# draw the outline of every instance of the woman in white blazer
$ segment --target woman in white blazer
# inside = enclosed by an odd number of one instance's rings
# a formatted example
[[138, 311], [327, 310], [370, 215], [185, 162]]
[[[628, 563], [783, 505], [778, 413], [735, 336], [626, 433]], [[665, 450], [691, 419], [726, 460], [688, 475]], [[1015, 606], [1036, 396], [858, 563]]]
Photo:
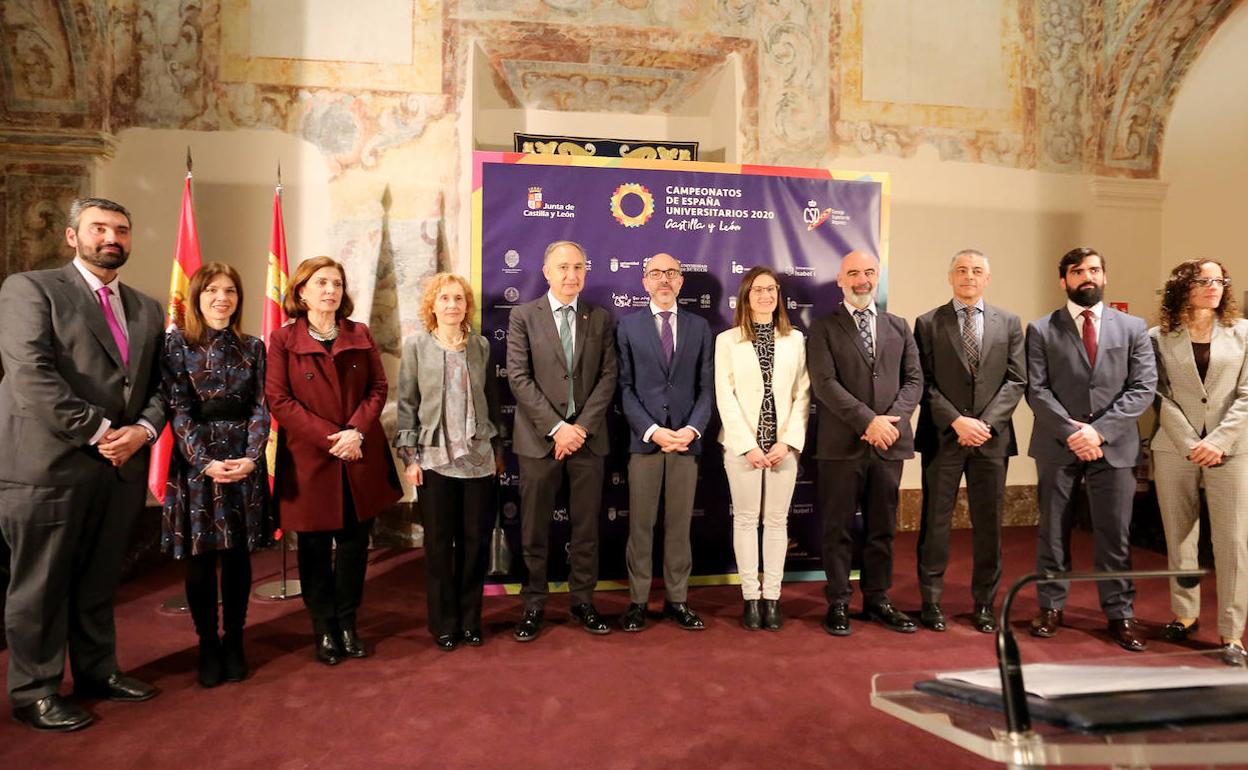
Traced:
[[[1167, 281], [1160, 313], [1160, 325], [1150, 330], [1158, 365], [1159, 427], [1151, 442], [1155, 479], [1171, 569], [1193, 569], [1198, 566], [1199, 490], [1203, 483], [1208, 504], [1216, 575], [1218, 631], [1229, 656], [1241, 664], [1246, 660], [1242, 640], [1248, 603], [1248, 457], [1248, 403], [1248, 322], [1241, 318], [1230, 289], [1230, 277], [1221, 263], [1211, 260], [1190, 260], [1175, 267]], [[1172, 579], [1171, 596], [1175, 619], [1165, 627], [1165, 637], [1178, 642], [1197, 630], [1200, 605], [1199, 587], [1185, 588]]]
[[[732, 498], [733, 544], [744, 599], [743, 626], [750, 630], [780, 630], [783, 620], [778, 603], [788, 542], [787, 517], [797, 473], [798, 457], [806, 437], [810, 399], [810, 387], [803, 334], [790, 325], [776, 274], [765, 267], [753, 267], [743, 276], [737, 296], [733, 327], [717, 335], [715, 353], [715, 378], [717, 405], [722, 425], [719, 440], [724, 448], [724, 464]], [[763, 520], [763, 579], [760, 587], [758, 535], [760, 512]]]

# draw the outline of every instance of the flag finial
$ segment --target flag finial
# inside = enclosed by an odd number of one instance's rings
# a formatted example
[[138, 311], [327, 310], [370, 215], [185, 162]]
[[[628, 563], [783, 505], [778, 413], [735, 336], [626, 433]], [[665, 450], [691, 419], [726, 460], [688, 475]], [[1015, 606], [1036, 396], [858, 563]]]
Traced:
[[186, 152], [186, 166], [188, 178], [192, 173], [192, 167], [193, 163], [192, 160], [191, 149], [188, 144]]
[[280, 159], [277, 163], [277, 181], [276, 188], [279, 193], [282, 191], [283, 187], [281, 177], [281, 166]]

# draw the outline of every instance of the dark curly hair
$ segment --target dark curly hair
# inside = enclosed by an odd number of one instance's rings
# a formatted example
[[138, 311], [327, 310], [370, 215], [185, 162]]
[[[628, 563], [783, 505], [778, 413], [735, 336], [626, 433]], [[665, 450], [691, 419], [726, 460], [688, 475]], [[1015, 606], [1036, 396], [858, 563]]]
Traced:
[[[1203, 266], [1207, 264], [1217, 265], [1221, 269], [1223, 277], [1229, 280], [1230, 276], [1225, 266], [1220, 261], [1209, 259], [1196, 259], [1182, 262], [1173, 269], [1165, 285], [1160, 314], [1160, 330], [1167, 333], [1177, 331], [1190, 320], [1190, 307], [1188, 301], [1190, 291]], [[1238, 306], [1229, 285], [1224, 290], [1220, 303], [1214, 311], [1220, 325], [1229, 327], [1239, 315]]]

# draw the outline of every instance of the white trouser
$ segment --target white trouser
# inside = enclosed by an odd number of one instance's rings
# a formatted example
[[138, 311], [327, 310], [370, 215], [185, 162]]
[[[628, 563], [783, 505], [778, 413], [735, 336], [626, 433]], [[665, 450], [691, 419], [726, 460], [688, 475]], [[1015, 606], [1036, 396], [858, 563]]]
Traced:
[[[725, 454], [724, 463], [732, 500], [733, 530], [733, 545], [744, 599], [779, 599], [788, 543], [787, 524], [788, 512], [797, 477], [798, 454], [791, 451], [779, 465], [766, 469], [755, 469], [745, 457]], [[763, 522], [762, 554], [763, 560], [763, 578], [760, 592], [758, 533], [760, 510]]]

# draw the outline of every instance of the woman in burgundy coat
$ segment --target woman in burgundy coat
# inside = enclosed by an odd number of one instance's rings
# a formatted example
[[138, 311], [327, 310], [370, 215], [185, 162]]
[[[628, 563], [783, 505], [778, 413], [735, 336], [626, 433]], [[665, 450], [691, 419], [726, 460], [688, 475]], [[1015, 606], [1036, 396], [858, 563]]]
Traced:
[[367, 653], [356, 634], [356, 614], [362, 597], [372, 519], [402, 497], [397, 474], [379, 419], [387, 394], [387, 383], [377, 347], [366, 325], [347, 319], [353, 308], [342, 265], [323, 255], [300, 263], [284, 299], [285, 312], [295, 321], [274, 332], [269, 342], [266, 390], [270, 410], [281, 428], [275, 467], [275, 497], [281, 527], [298, 532], [298, 560], [303, 598], [314, 627], [317, 660], [333, 666], [345, 657], [366, 657]]

